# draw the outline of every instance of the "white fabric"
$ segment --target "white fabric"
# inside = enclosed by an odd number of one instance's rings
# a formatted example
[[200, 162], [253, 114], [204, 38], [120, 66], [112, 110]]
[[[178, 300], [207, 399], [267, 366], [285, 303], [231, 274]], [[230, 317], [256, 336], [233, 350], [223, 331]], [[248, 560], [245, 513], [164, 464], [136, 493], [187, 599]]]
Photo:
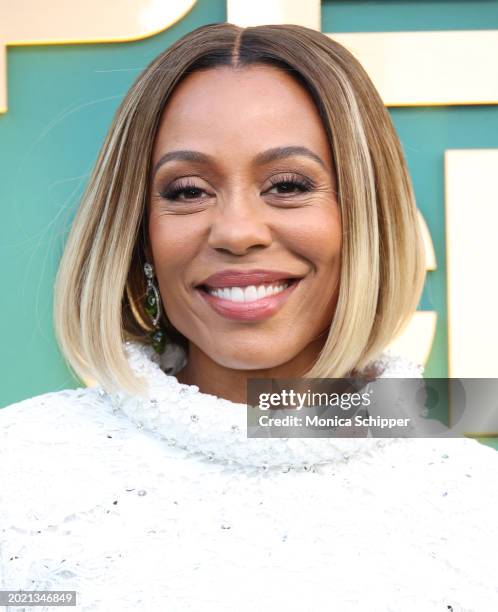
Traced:
[[[402, 612], [496, 612], [498, 608], [498, 580], [495, 559], [498, 542], [497, 451], [470, 439], [293, 439], [246, 439], [246, 406], [199, 392], [198, 387], [180, 384], [174, 376], [186, 361], [181, 349], [168, 352], [161, 361], [149, 347], [126, 343], [131, 367], [149, 381], [149, 400], [139, 400], [122, 392], [110, 396], [99, 388], [68, 390], [47, 394], [0, 409], [0, 590], [77, 590], [77, 606], [69, 609], [82, 611], [253, 612]], [[377, 362], [383, 377], [421, 377], [422, 369], [390, 353]], [[14, 608], [40, 612], [55, 607]]]

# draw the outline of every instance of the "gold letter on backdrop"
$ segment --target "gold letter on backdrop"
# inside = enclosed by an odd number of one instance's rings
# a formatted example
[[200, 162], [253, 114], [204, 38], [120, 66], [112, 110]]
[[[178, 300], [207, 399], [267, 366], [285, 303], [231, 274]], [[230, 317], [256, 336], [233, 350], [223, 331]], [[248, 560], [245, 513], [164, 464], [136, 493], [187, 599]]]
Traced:
[[268, 24], [297, 24], [320, 31], [321, 27], [321, 0], [254, 0], [248, 1], [242, 0], [227, 0], [227, 22], [236, 24], [244, 27]]
[[495, 353], [498, 343], [498, 285], [497, 276], [498, 254], [498, 185], [497, 180], [498, 150], [494, 149], [467, 150], [446, 150], [445, 155], [446, 220], [448, 299], [448, 345], [449, 377], [498, 378], [498, 360]]
[[7, 112], [7, 102], [6, 46], [17, 45], [86, 43], [107, 42], [124, 42], [148, 37], [166, 29], [181, 19], [195, 4], [197, 0], [24, 0], [0, 0], [0, 112]]
[[498, 104], [498, 70], [494, 67], [498, 53], [498, 30], [429, 31], [329, 34], [329, 36], [346, 47], [357, 57], [372, 79], [387, 106], [398, 106], [476, 104]]

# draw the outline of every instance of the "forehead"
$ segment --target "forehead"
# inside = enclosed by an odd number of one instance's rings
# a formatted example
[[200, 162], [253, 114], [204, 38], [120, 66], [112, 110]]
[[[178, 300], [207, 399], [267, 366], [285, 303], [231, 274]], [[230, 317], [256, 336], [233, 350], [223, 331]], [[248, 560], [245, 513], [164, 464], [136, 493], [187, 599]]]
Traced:
[[330, 166], [329, 144], [326, 132], [311, 96], [293, 77], [276, 67], [258, 65], [237, 69], [224, 67], [195, 72], [184, 79], [174, 91], [163, 111], [154, 149], [155, 158], [171, 149], [193, 148], [221, 156], [229, 150], [232, 155], [235, 149], [240, 155], [282, 145], [304, 145], [315, 151]]

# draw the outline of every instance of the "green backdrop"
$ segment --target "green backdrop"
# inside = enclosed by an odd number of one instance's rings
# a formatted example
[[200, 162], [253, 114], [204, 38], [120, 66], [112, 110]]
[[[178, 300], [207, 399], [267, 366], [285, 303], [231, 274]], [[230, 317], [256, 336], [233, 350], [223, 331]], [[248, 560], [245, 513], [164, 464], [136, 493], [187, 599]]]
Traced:
[[[22, 46], [7, 48], [9, 111], [0, 117], [0, 203], [2, 210], [0, 230], [1, 268], [0, 336], [2, 340], [0, 407], [45, 392], [81, 385], [67, 369], [55, 342], [52, 321], [52, 297], [53, 281], [68, 229], [97, 153], [117, 106], [132, 82], [149, 61], [183, 35], [201, 25], [226, 21], [225, 0], [198, 0], [192, 11], [170, 29], [148, 39], [126, 43]], [[414, 183], [418, 204], [427, 222], [434, 243], [438, 268], [428, 276], [420, 308], [438, 312], [437, 333], [425, 375], [435, 377], [447, 377], [446, 287], [444, 217], [443, 152], [449, 148], [498, 148], [498, 105], [392, 108], [390, 112], [402, 142]], [[336, 0], [322, 3], [322, 31], [329, 32], [486, 29], [498, 29], [498, 0], [468, 1], [369, 1]]]

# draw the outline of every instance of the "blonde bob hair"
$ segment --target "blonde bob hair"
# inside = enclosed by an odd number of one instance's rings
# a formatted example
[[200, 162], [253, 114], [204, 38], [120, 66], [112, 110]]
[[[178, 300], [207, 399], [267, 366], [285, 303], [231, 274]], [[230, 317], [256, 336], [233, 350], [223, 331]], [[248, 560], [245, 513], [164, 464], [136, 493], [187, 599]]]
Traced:
[[[84, 380], [93, 379], [109, 390], [124, 389], [135, 394], [145, 393], [144, 381], [134, 376], [127, 362], [123, 341], [130, 340], [148, 344], [151, 326], [143, 305], [146, 285], [143, 270], [147, 245], [147, 206], [152, 150], [162, 111], [177, 84], [192, 72], [223, 66], [238, 68], [255, 64], [273, 65], [290, 74], [311, 94], [328, 134], [336, 175], [343, 234], [339, 292], [335, 314], [320, 356], [304, 377], [343, 377], [367, 367], [407, 324], [418, 305], [425, 277], [424, 255], [414, 195], [401, 145], [383, 102], [363, 67], [345, 48], [322, 33], [297, 25], [267, 25], [243, 28], [226, 22], [199, 27], [181, 38], [159, 56], [139, 76], [119, 106], [99, 154], [69, 235], [56, 279], [54, 313], [56, 335], [62, 351], [76, 374]], [[174, 341], [188, 347], [188, 340], [163, 317], [163, 323]]]

